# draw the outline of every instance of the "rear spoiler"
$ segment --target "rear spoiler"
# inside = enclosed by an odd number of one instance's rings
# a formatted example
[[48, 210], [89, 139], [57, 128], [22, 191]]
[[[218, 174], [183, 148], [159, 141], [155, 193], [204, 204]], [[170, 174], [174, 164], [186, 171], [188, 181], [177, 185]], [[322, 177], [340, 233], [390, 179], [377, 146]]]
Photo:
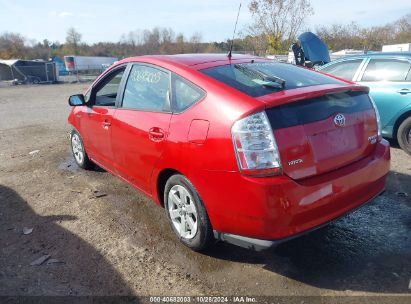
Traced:
[[277, 106], [297, 101], [302, 100], [323, 96], [328, 94], [348, 92], [350, 91], [355, 92], [360, 92], [369, 93], [369, 87], [355, 84], [349, 85], [341, 85], [329, 84], [327, 85], [322, 85], [305, 87], [287, 90], [281, 91], [274, 93], [255, 98], [258, 100], [266, 104], [266, 108], [267, 107]]

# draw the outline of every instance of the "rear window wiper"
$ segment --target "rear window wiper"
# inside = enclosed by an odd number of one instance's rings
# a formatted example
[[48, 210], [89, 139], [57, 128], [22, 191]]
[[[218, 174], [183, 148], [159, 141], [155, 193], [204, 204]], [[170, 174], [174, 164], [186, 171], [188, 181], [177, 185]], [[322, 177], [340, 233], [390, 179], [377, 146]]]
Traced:
[[[285, 80], [281, 78], [274, 76], [265, 74], [265, 73], [255, 69], [252, 69], [240, 64], [235, 64], [234, 67], [235, 68], [239, 70], [245, 74], [250, 76], [253, 77], [257, 77], [264, 81], [275, 83], [279, 85], [281, 89], [285, 89]], [[270, 86], [269, 82], [262, 85]]]

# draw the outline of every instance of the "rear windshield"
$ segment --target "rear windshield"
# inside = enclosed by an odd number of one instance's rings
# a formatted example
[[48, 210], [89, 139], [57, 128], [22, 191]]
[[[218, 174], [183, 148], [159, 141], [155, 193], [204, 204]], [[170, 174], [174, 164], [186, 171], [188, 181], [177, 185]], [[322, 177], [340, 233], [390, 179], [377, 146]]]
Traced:
[[[342, 84], [343, 82], [307, 69], [295, 66], [290, 64], [267, 62], [257, 62], [253, 63], [247, 63], [233, 64], [214, 67], [201, 70], [201, 72], [252, 97], [257, 97], [261, 96], [285, 89], [289, 89], [326, 84]], [[281, 85], [282, 81], [285, 84]]]
[[266, 109], [267, 115], [273, 129], [279, 129], [286, 128], [298, 125], [302, 125], [323, 120], [337, 113], [352, 113], [366, 111], [372, 109], [372, 105], [369, 98], [368, 94], [364, 92], [350, 92], [334, 93], [319, 97], [300, 101]]

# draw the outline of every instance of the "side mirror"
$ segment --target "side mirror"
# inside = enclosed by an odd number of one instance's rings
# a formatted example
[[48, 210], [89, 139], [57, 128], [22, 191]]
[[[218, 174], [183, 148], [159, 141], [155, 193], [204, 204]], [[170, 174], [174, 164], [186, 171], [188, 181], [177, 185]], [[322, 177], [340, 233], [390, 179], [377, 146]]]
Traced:
[[78, 95], [74, 95], [70, 96], [68, 102], [70, 106], [81, 106], [86, 104], [84, 95], [82, 94], [76, 94]]

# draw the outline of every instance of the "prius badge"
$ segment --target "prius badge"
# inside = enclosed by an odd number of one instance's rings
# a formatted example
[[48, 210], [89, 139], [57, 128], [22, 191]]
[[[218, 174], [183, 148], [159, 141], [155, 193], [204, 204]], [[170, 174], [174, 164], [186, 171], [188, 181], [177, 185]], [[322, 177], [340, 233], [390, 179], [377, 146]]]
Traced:
[[344, 127], [346, 122], [346, 119], [344, 115], [340, 113], [338, 114], [334, 117], [334, 124], [338, 127]]
[[303, 161], [302, 159], [294, 159], [296, 160], [292, 160], [288, 162], [288, 165], [291, 166], [296, 165], [304, 162]]

